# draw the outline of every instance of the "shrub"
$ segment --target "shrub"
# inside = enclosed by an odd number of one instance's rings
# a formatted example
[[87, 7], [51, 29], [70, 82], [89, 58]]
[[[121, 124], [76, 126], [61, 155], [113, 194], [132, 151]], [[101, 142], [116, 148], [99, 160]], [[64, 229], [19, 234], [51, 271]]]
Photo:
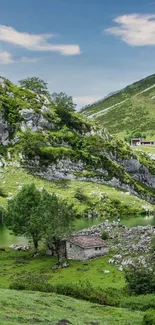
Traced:
[[29, 275], [28, 277], [24, 278], [18, 279], [10, 285], [10, 289], [35, 291], [46, 292], [50, 293], [53, 292], [64, 295], [72, 297], [77, 299], [81, 299], [89, 301], [103, 305], [118, 306], [119, 306], [120, 301], [120, 297], [118, 291], [114, 289], [109, 290], [104, 290], [100, 287], [95, 288], [89, 281], [76, 283], [77, 284], [64, 284], [58, 283], [54, 285], [49, 284], [46, 280], [48, 280], [41, 277], [34, 276]]
[[150, 271], [147, 269], [138, 268], [136, 269], [132, 269], [128, 270], [125, 272], [125, 276], [127, 284], [127, 288], [129, 292], [130, 293], [138, 295], [143, 294], [155, 293], [155, 275], [154, 270]]
[[133, 310], [138, 310], [145, 311], [149, 309], [154, 309], [155, 303], [155, 295], [151, 294], [146, 294], [148, 295], [131, 296], [127, 296], [129, 297], [123, 296], [123, 297], [121, 301], [120, 307], [127, 308]]
[[77, 188], [75, 192], [75, 198], [77, 199], [81, 202], [87, 202], [88, 201], [88, 197], [84, 194], [84, 192], [82, 188]]
[[155, 325], [155, 310], [150, 311], [152, 310], [148, 311], [144, 316], [142, 325], [143, 324], [144, 325]]
[[109, 234], [108, 233], [104, 231], [104, 233], [103, 231], [101, 237], [103, 240], [107, 240], [109, 238]]

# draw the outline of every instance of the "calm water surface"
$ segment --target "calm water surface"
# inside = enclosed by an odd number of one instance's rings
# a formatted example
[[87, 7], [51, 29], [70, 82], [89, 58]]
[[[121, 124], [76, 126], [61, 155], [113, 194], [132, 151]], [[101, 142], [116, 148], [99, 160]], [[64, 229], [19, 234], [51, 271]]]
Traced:
[[[17, 237], [11, 234], [9, 230], [4, 226], [0, 226], [0, 247], [8, 247], [13, 244], [27, 244], [28, 242], [28, 240], [26, 238], [22, 237]], [[139, 225], [155, 225], [155, 216], [143, 217], [134, 217], [136, 216], [124, 219], [121, 219], [121, 224], [123, 224], [129, 227], [135, 227]], [[94, 225], [96, 225], [102, 223], [103, 220], [100, 218], [96, 219], [90, 219], [86, 220], [80, 219], [76, 221], [76, 229], [77, 231], [81, 230], [85, 228], [88, 228]]]

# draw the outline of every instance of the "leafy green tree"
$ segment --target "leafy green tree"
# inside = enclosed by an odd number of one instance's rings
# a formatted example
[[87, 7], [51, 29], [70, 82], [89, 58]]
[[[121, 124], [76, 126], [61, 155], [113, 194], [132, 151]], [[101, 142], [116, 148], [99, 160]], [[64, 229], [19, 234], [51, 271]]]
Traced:
[[146, 136], [145, 134], [138, 131], [136, 132], [132, 132], [132, 133], [127, 135], [124, 139], [125, 141], [131, 144], [131, 139], [134, 138], [144, 138], [145, 140]]
[[30, 90], [36, 93], [36, 94], [48, 96], [47, 97], [51, 96], [49, 94], [49, 93], [48, 89], [47, 84], [45, 81], [37, 77], [30, 77], [32, 78], [28, 78], [20, 80], [19, 83], [22, 88], [25, 88]]
[[74, 111], [74, 110], [76, 106], [73, 102], [73, 98], [71, 96], [67, 96], [67, 94], [63, 92], [59, 92], [61, 93], [53, 93], [51, 96], [52, 101], [56, 107], [59, 107], [57, 108], [70, 111]]
[[32, 239], [34, 246], [36, 253], [38, 249], [38, 243], [41, 239], [43, 235], [44, 229], [44, 222], [40, 207], [41, 205], [41, 195], [40, 191], [36, 188], [34, 184], [29, 185], [25, 185], [22, 189], [13, 199], [8, 202], [8, 206], [4, 221], [6, 225], [14, 234], [19, 236], [21, 235]]
[[42, 194], [42, 203], [41, 208], [43, 209], [44, 213], [45, 234], [47, 241], [48, 242], [52, 243], [52, 247], [53, 245], [58, 260], [58, 264], [60, 264], [61, 259], [61, 255], [60, 250], [62, 239], [65, 235], [66, 236], [70, 235], [74, 228], [73, 226], [75, 218], [75, 214], [73, 210], [73, 206], [68, 204], [66, 201], [59, 198], [54, 194], [51, 195], [44, 190]]

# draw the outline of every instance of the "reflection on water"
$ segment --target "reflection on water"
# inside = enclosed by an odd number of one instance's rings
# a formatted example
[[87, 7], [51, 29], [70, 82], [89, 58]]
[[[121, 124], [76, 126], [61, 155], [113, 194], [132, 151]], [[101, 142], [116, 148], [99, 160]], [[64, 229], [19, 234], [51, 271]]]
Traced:
[[28, 240], [27, 239], [23, 237], [19, 237], [12, 235], [8, 229], [4, 226], [1, 226], [0, 224], [0, 245], [1, 249], [3, 247], [8, 247], [13, 244], [27, 244], [28, 242]]
[[76, 231], [79, 231], [83, 229], [88, 228], [92, 226], [97, 225], [103, 222], [103, 219], [99, 218], [95, 218], [93, 219], [80, 219], [76, 220], [75, 227]]
[[[8, 247], [13, 244], [27, 244], [28, 242], [28, 240], [26, 238], [22, 237], [17, 237], [9, 233], [11, 232], [4, 226], [1, 226], [0, 224], [0, 247]], [[143, 217], [139, 217], [133, 216], [135, 217], [129, 217], [121, 219], [121, 224], [123, 224], [129, 227], [135, 227], [140, 225], [144, 226], [149, 224], [151, 225], [155, 225], [155, 216]], [[76, 220], [75, 227], [75, 228], [77, 231], [82, 230], [82, 229], [91, 227], [91, 226], [99, 224], [103, 222], [103, 219], [99, 218], [95, 219], [80, 219]]]
[[144, 217], [140, 216], [142, 217], [135, 217], [133, 218], [129, 217], [125, 219], [121, 219], [121, 223], [129, 227], [144, 226], [150, 225], [155, 226], [155, 216], [150, 216]]

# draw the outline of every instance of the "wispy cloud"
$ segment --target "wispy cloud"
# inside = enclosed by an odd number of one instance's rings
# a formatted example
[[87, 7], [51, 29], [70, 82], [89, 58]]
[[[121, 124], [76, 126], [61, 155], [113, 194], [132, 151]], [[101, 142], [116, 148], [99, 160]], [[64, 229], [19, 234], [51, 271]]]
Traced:
[[32, 57], [17, 57], [19, 58], [13, 57], [13, 55], [12, 54], [6, 51], [0, 51], [0, 64], [4, 64], [19, 63], [35, 63], [39, 62], [42, 58]]
[[134, 46], [144, 46], [155, 45], [155, 14], [132, 14], [128, 15], [124, 15], [117, 17], [113, 20], [118, 26], [109, 28], [104, 30], [106, 33], [111, 34], [117, 36], [122, 40], [128, 44]]
[[1, 53], [0, 51], [0, 64], [9, 64], [14, 62], [13, 58], [11, 54], [12, 53], [10, 53], [6, 51], [2, 51]]
[[53, 38], [55, 36], [52, 34], [33, 34], [22, 32], [20, 32], [16, 30], [12, 27], [10, 26], [0, 25], [0, 41], [11, 43], [15, 45], [20, 46], [28, 50], [35, 51], [39, 51], [43, 52], [47, 51], [52, 52], [57, 52], [63, 55], [75, 55], [80, 54], [80, 49], [79, 45], [69, 44], [53, 44], [49, 43], [49, 39]]

